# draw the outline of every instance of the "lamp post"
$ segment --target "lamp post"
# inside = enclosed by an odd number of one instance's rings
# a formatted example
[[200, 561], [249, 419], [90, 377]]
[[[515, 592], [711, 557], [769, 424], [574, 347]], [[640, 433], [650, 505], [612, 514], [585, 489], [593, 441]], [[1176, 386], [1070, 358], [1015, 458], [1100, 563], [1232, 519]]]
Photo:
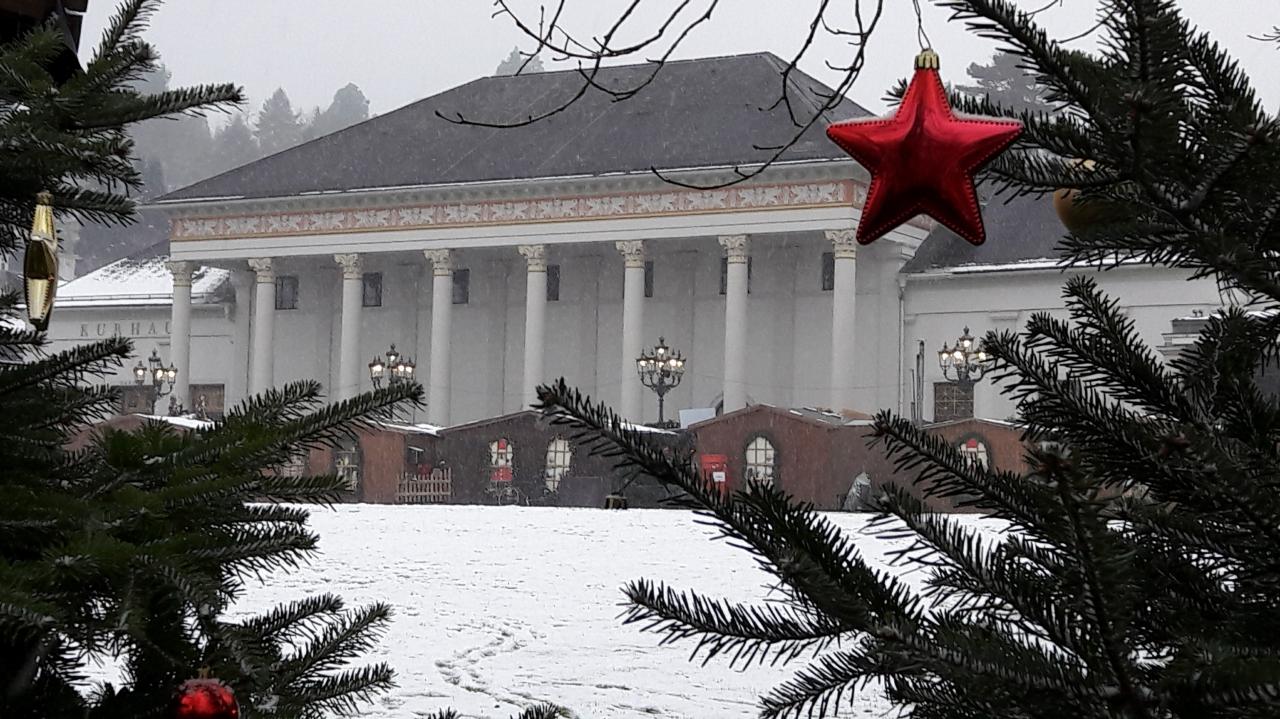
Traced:
[[946, 379], [955, 383], [970, 383], [980, 381], [991, 365], [991, 357], [983, 350], [977, 347], [967, 325], [953, 348], [944, 343], [938, 354], [939, 364]]
[[[136, 385], [141, 386], [149, 385], [152, 391], [151, 397], [152, 411], [157, 400], [172, 393], [178, 374], [177, 366], [171, 365], [166, 368], [157, 350], [153, 349], [145, 364], [140, 360], [133, 370]], [[182, 413], [182, 407], [176, 404], [176, 397], [172, 397], [170, 403], [169, 414], [173, 417]]]
[[[393, 343], [383, 357], [375, 356], [368, 366], [372, 385], [376, 389], [381, 388], [384, 379], [388, 381], [389, 386], [394, 386], [414, 380], [416, 365], [412, 359], [406, 357], [398, 351]], [[416, 413], [417, 409], [416, 404], [411, 411], [410, 422], [416, 422]], [[400, 407], [392, 408], [392, 417], [400, 418]]]
[[380, 388], [384, 379], [388, 379], [390, 387], [396, 385], [413, 380], [416, 367], [414, 362], [397, 351], [394, 342], [383, 358], [376, 355], [369, 364], [370, 379], [375, 389]]
[[643, 385], [655, 393], [658, 398], [658, 426], [665, 426], [664, 399], [666, 394], [680, 384], [684, 373], [685, 359], [680, 352], [672, 350], [665, 345], [665, 339], [661, 336], [658, 343], [651, 351], [643, 352], [636, 361], [638, 374]]

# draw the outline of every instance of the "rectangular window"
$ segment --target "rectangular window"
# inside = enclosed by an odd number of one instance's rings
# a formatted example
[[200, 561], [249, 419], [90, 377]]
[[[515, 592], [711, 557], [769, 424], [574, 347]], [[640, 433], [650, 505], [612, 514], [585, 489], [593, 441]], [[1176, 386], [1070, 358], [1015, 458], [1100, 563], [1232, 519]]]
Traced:
[[974, 416], [974, 382], [934, 382], [934, 422], [940, 422], [961, 419], [968, 419]]
[[546, 276], [546, 301], [559, 301], [560, 297], [560, 265], [556, 264], [547, 265]]
[[119, 400], [118, 410], [120, 414], [133, 414], [137, 413], [150, 414], [154, 411], [152, 391], [151, 387], [146, 387], [134, 385], [121, 385], [116, 387]]
[[470, 276], [469, 269], [457, 269], [453, 271], [452, 282], [452, 304], [469, 304], [469, 284]]
[[276, 277], [275, 284], [275, 309], [280, 310], [292, 310], [298, 308], [298, 297], [299, 281], [297, 276], [284, 275]]
[[[720, 278], [719, 295], [725, 295], [727, 291], [728, 257], [720, 257]], [[747, 257], [747, 290], [748, 294], [751, 292], [753, 263], [753, 257]]]
[[221, 384], [191, 384], [189, 388], [190, 398], [190, 405], [186, 408], [198, 416], [202, 416], [212, 419], [222, 419], [225, 411], [225, 387]]
[[821, 291], [833, 291], [835, 284], [835, 277], [834, 252], [823, 252], [821, 260]]
[[382, 307], [382, 292], [383, 286], [382, 279], [382, 273], [379, 272], [363, 273], [362, 292], [362, 303], [363, 307]]
[[654, 294], [654, 260], [646, 260], [644, 266], [644, 298], [652, 298]]

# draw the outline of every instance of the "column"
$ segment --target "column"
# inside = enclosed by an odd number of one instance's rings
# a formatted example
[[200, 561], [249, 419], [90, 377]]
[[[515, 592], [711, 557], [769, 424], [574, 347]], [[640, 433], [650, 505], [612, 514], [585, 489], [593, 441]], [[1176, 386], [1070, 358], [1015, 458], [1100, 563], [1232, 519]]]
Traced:
[[536, 388], [543, 380], [544, 340], [546, 296], [546, 258], [545, 245], [523, 245], [519, 247], [520, 254], [526, 259], [527, 265], [523, 389], [523, 408], [528, 408], [536, 399]]
[[255, 272], [253, 346], [252, 348], [250, 392], [255, 395], [262, 393], [273, 386], [273, 327], [275, 311], [275, 277], [272, 258], [255, 258], [248, 260], [249, 267]]
[[349, 399], [357, 395], [361, 389], [360, 362], [360, 333], [363, 298], [363, 264], [361, 254], [336, 254], [333, 259], [342, 268], [342, 294], [338, 386], [335, 398], [339, 400]]
[[177, 370], [177, 375], [172, 391], [173, 401], [185, 408], [191, 408], [189, 387], [190, 383], [191, 309], [192, 276], [194, 269], [193, 263], [185, 261], [169, 261], [166, 265], [173, 279], [170, 349], [171, 363]]
[[226, 401], [228, 407], [245, 399], [249, 392], [251, 327], [250, 322], [252, 312], [251, 307], [254, 278], [252, 273], [241, 270], [234, 270], [231, 276], [234, 292], [234, 317], [232, 338], [234, 349], [233, 369], [229, 372]]
[[830, 404], [832, 410], [854, 409], [854, 392], [856, 381], [855, 367], [856, 299], [856, 260], [857, 244], [854, 229], [826, 230], [826, 238], [833, 243], [834, 275], [832, 327]]
[[727, 254], [727, 276], [725, 302], [724, 385], [723, 394], [723, 412], [727, 413], [746, 407], [746, 373], [747, 301], [749, 241], [746, 235], [720, 236], [719, 241]]
[[616, 241], [616, 249], [624, 257], [624, 282], [623, 301], [619, 414], [625, 419], [638, 423], [643, 421], [642, 386], [636, 374], [636, 360], [642, 351], [643, 343], [643, 315], [644, 303], [645, 251], [644, 242], [638, 241]]
[[432, 266], [432, 297], [430, 343], [429, 376], [427, 391], [428, 411], [428, 423], [439, 426], [447, 426], [449, 422], [450, 406], [450, 349], [453, 272], [451, 251], [446, 249], [423, 251]]

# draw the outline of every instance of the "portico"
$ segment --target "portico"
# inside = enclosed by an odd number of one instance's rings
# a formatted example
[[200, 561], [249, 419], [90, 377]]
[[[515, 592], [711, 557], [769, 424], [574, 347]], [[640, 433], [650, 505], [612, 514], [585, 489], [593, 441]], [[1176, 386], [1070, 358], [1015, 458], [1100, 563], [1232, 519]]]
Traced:
[[[634, 368], [641, 349], [663, 335], [689, 357], [684, 383], [668, 399], [669, 407], [738, 409], [756, 401], [846, 408], [888, 404], [898, 395], [891, 360], [854, 357], [854, 345], [893, 355], [899, 342], [896, 272], [929, 230], [925, 223], [906, 225], [873, 248], [856, 253], [851, 239], [868, 176], [814, 127], [768, 170], [747, 182], [726, 185], [744, 168], [770, 157], [732, 129], [750, 128], [754, 138], [796, 131], [791, 115], [765, 101], [784, 64], [764, 54], [672, 63], [645, 94], [627, 103], [577, 102], [556, 121], [494, 133], [441, 120], [463, 108], [477, 116], [502, 92], [505, 106], [541, 103], [558, 85], [558, 73], [487, 78], [162, 197], [155, 204], [171, 217], [171, 262], [220, 267], [250, 278], [252, 312], [235, 309], [236, 336], [252, 337], [246, 380], [227, 383], [256, 392], [297, 379], [318, 379], [336, 400], [369, 388], [365, 360], [392, 343], [417, 359], [433, 424], [445, 424], [515, 411], [533, 402], [537, 385], [562, 377], [636, 421], [653, 419]], [[846, 100], [826, 120], [864, 116], [865, 110]], [[175, 301], [174, 348], [187, 344]], [[620, 81], [637, 67], [603, 70]], [[680, 128], [663, 125], [678, 116]]]

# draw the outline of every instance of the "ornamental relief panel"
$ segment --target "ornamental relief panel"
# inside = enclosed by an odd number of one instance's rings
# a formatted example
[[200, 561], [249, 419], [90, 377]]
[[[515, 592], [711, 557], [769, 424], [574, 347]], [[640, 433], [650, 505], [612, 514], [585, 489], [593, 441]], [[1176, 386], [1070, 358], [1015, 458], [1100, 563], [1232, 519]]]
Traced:
[[858, 206], [865, 195], [865, 186], [849, 180], [766, 185], [705, 191], [680, 189], [643, 193], [622, 193], [571, 198], [551, 198], [520, 201], [504, 200], [449, 203], [393, 208], [319, 210], [220, 217], [179, 217], [172, 222], [172, 240], [222, 239], [385, 230], [528, 223], [744, 211], [763, 209]]

